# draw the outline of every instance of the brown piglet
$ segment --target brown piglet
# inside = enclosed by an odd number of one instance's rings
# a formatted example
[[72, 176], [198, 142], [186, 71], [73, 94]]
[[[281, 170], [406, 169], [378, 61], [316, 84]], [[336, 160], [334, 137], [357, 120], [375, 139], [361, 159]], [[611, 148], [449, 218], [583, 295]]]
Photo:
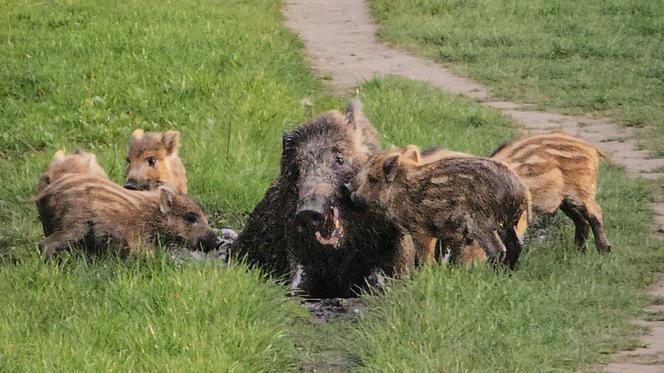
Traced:
[[514, 268], [523, 245], [516, 234], [515, 227], [520, 217], [530, 209], [528, 190], [508, 167], [501, 163], [489, 159], [473, 157], [453, 157], [422, 165], [393, 152], [386, 152], [374, 156], [362, 166], [349, 187], [353, 204], [385, 215], [388, 220], [395, 221], [411, 234], [415, 243], [417, 261], [421, 263], [432, 263], [434, 259], [433, 239], [438, 239], [451, 249], [452, 259], [457, 259], [463, 252], [465, 247], [481, 247], [491, 261], [498, 262], [504, 258], [507, 264]]
[[63, 150], [59, 150], [55, 153], [47, 170], [41, 176], [38, 184], [37, 191], [39, 192], [49, 184], [56, 181], [63, 176], [69, 174], [83, 174], [108, 179], [106, 172], [98, 163], [95, 155], [84, 151], [80, 149], [76, 149], [72, 154], [66, 154]]
[[179, 131], [153, 132], [145, 132], [138, 128], [133, 132], [127, 155], [127, 172], [124, 187], [133, 190], [152, 190], [161, 185], [166, 185], [179, 192], [187, 193], [187, 181], [185, 168], [179, 156], [180, 136]]
[[152, 191], [134, 191], [126, 189], [105, 178], [83, 174], [66, 174], [40, 191], [35, 198], [40, 220], [44, 228], [46, 238], [39, 245], [46, 258], [73, 245], [82, 245], [85, 249], [98, 251], [115, 250], [119, 253], [129, 252], [133, 254], [141, 252], [153, 253], [156, 241], [165, 242], [173, 241], [185, 243], [194, 248], [201, 248], [207, 251], [217, 248], [219, 240], [208, 224], [207, 218], [200, 207], [183, 193], [175, 192], [164, 186]]
[[[594, 234], [596, 247], [599, 252], [611, 252], [611, 246], [605, 234], [602, 211], [595, 199], [597, 188], [597, 176], [600, 156], [604, 156], [595, 147], [583, 141], [562, 133], [551, 133], [526, 137], [504, 144], [491, 154], [491, 158], [505, 163], [513, 169], [529, 189], [532, 197], [533, 210], [537, 213], [553, 213], [559, 209], [572, 219], [575, 225], [575, 242], [578, 249], [583, 250], [591, 228]], [[520, 229], [522, 234], [525, 227]]]

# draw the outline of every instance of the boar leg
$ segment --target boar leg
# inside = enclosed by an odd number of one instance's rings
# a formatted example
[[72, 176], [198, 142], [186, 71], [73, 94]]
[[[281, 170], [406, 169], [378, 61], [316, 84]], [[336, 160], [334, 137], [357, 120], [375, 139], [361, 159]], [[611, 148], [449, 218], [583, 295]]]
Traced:
[[501, 262], [505, 256], [507, 250], [504, 243], [503, 243], [496, 230], [488, 232], [483, 232], [482, 234], [478, 235], [477, 240], [480, 245], [485, 251], [490, 261], [495, 264]]
[[585, 251], [586, 246], [585, 244], [589, 235], [590, 225], [587, 220], [579, 209], [574, 204], [567, 200], [564, 200], [560, 207], [561, 211], [563, 211], [567, 216], [571, 218], [575, 225], [575, 243], [577, 247], [580, 251]]
[[39, 243], [39, 248], [45, 259], [49, 259], [54, 255], [61, 251], [67, 250], [70, 246], [82, 240], [84, 235], [79, 232], [73, 231], [66, 232], [56, 231], [47, 237]]
[[511, 269], [515, 268], [522, 250], [523, 246], [522, 240], [520, 239], [515, 227], [510, 227], [503, 230], [501, 236], [503, 242], [506, 248], [505, 262]]
[[412, 239], [414, 243], [415, 251], [415, 264], [419, 266], [420, 265], [427, 265], [435, 263], [435, 255], [436, 239], [427, 233], [418, 231], [416, 232], [412, 232]]
[[482, 262], [486, 261], [487, 257], [485, 252], [476, 242], [472, 242], [474, 243], [464, 245], [461, 249], [455, 260], [458, 263], [462, 265], [471, 264], [475, 262]]
[[401, 275], [407, 275], [411, 273], [415, 266], [416, 248], [413, 237], [408, 233], [403, 233], [400, 239], [398, 247], [399, 253], [397, 257], [397, 262], [395, 265], [394, 272], [397, 277]]
[[289, 296], [293, 297], [303, 292], [303, 285], [305, 278], [305, 272], [303, 266], [300, 264], [295, 264], [292, 272], [292, 276], [290, 286], [291, 292], [290, 290]]
[[606, 253], [611, 252], [611, 245], [605, 235], [602, 214], [601, 208], [593, 201], [589, 201], [581, 206], [580, 210], [585, 216], [589, 222], [592, 229], [595, 240], [596, 247], [598, 252], [604, 252]]

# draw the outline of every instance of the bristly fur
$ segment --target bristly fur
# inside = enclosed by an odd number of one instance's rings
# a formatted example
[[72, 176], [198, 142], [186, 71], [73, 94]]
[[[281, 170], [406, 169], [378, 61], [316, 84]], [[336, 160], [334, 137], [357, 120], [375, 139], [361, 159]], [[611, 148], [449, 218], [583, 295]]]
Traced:
[[135, 191], [122, 188], [108, 179], [79, 173], [65, 175], [42, 190], [36, 198], [36, 204], [46, 237], [40, 244], [46, 258], [75, 244], [93, 245], [85, 248], [93, 251], [128, 248], [130, 252], [135, 253], [144, 250], [153, 251], [156, 238], [183, 240], [193, 246], [202, 243], [206, 249], [214, 249], [218, 239], [208, 226], [207, 219], [199, 206], [185, 195], [181, 193], [175, 193], [164, 187], [154, 191]]
[[352, 188], [352, 198], [354, 202], [400, 225], [412, 235], [415, 243], [417, 261], [421, 263], [435, 262], [434, 239], [438, 239], [451, 248], [453, 258], [458, 258], [466, 247], [480, 246], [488, 257], [496, 261], [506, 254], [507, 263], [512, 267], [516, 264], [522, 246], [516, 235], [515, 227], [520, 218], [529, 208], [528, 190], [508, 167], [500, 162], [484, 158], [472, 157], [453, 157], [426, 164], [419, 164], [411, 159], [404, 160], [398, 152], [391, 151], [375, 155], [364, 165], [353, 179]]
[[492, 158], [508, 164], [519, 176], [530, 190], [534, 211], [542, 213], [552, 213], [560, 209], [574, 221], [576, 228], [575, 241], [579, 249], [583, 249], [591, 227], [598, 251], [610, 251], [610, 244], [605, 235], [601, 207], [595, 202], [597, 183], [597, 176], [600, 156], [606, 158], [594, 146], [568, 135], [561, 133], [552, 133], [521, 138], [504, 144], [492, 153]]
[[[310, 296], [321, 297], [351, 296], [365, 284], [365, 279], [377, 270], [382, 270], [389, 274], [398, 275], [407, 271], [404, 266], [412, 252], [412, 242], [391, 222], [379, 222], [378, 218], [356, 210], [347, 204], [341, 190], [343, 184], [372, 153], [373, 149], [380, 149], [378, 133], [362, 114], [359, 102], [350, 103], [346, 114], [335, 111], [326, 112], [300, 127], [284, 133], [280, 174], [250, 216], [245, 229], [231, 246], [231, 253], [235, 256], [247, 258], [250, 263], [257, 265], [277, 276], [289, 278], [294, 268], [304, 270], [303, 288]], [[344, 232], [337, 245], [325, 244], [317, 240], [315, 233], [299, 225], [311, 223], [298, 214], [304, 207], [315, 204], [322, 207], [323, 222], [332, 220], [332, 210], [336, 209]], [[326, 226], [321, 228], [323, 236], [330, 234]]]

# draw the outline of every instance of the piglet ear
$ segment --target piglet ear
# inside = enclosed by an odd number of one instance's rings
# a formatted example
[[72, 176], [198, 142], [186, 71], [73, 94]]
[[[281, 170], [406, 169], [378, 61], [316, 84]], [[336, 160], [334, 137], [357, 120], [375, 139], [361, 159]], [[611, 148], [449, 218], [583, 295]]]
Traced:
[[363, 106], [361, 102], [357, 97], [348, 104], [346, 111], [346, 119], [353, 132], [353, 139], [358, 149], [368, 157], [376, 153], [380, 150], [380, 136], [378, 132], [365, 116], [363, 113]]
[[57, 161], [63, 160], [65, 156], [64, 150], [60, 149], [61, 150], [56, 151], [54, 155], [52, 160], [54, 161], [58, 160]]
[[413, 145], [408, 145], [403, 152], [402, 156], [406, 159], [410, 160], [416, 163], [417, 164], [421, 164], [421, 154], [420, 150], [417, 146]]
[[170, 130], [164, 133], [162, 137], [162, 142], [166, 150], [168, 155], [177, 154], [179, 149], [180, 143], [180, 134], [178, 131]]
[[158, 189], [160, 192], [160, 210], [162, 214], [168, 213], [171, 209], [173, 205], [174, 196], [172, 191], [170, 188], [162, 186]]
[[136, 140], [138, 140], [142, 139], [144, 135], [144, 131], [141, 129], [136, 129], [132, 134], [132, 138]]
[[386, 158], [383, 163], [383, 170], [386, 182], [393, 182], [396, 178], [398, 170], [399, 160], [399, 155], [393, 155]]

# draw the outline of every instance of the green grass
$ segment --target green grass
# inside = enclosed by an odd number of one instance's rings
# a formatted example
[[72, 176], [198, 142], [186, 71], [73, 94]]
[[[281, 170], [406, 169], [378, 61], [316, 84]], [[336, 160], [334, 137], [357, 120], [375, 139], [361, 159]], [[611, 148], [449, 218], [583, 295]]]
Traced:
[[0, 371], [90, 371], [283, 371], [296, 369], [295, 350], [284, 327], [291, 321], [290, 316], [303, 313], [296, 304], [287, 300], [282, 289], [261, 280], [256, 272], [249, 272], [243, 267], [221, 268], [213, 264], [176, 268], [165, 255], [161, 260], [122, 262], [110, 259], [91, 265], [80, 259], [62, 267], [45, 266], [39, 258], [2, 271], [0, 287], [4, 298], [0, 308], [3, 319], [0, 323]]
[[659, 2], [647, 0], [620, 0], [579, 2], [572, 0], [537, 0], [533, 1], [489, 0], [468, 1], [456, 0], [370, 0], [375, 19], [382, 25], [379, 36], [386, 41], [430, 57], [462, 74], [469, 75], [490, 86], [494, 93], [500, 97], [574, 113], [591, 112], [613, 117], [629, 126], [650, 126], [642, 132], [645, 145], [658, 152], [664, 152], [664, 10]]
[[[0, 179], [0, 257], [5, 262], [0, 269], [2, 301], [0, 313], [0, 371], [188, 371], [294, 371], [298, 363], [289, 325], [301, 316], [301, 310], [283, 297], [284, 289], [239, 266], [220, 270], [211, 265], [176, 267], [165, 258], [144, 264], [104, 260], [88, 265], [77, 259], [63, 268], [34, 259], [37, 242], [43, 238], [34, 204], [29, 202], [39, 177], [57, 148], [93, 150], [114, 181], [123, 180], [125, 151], [134, 128], [153, 130], [179, 129], [183, 137], [182, 156], [188, 171], [191, 194], [218, 217], [214, 225], [240, 225], [276, 174], [283, 130], [304, 120], [307, 114], [299, 101], [318, 92], [318, 84], [303, 61], [300, 42], [282, 26], [278, 3], [271, 1], [186, 1], [182, 2], [134, 1], [119, 3], [80, 0], [54, 3], [31, 1], [0, 1]], [[314, 110], [319, 110], [323, 98], [314, 100]]]
[[[395, 282], [386, 297], [368, 297], [371, 309], [359, 322], [336, 322], [323, 327], [307, 319], [295, 301], [283, 297], [286, 290], [239, 264], [222, 269], [213, 264], [176, 266], [163, 254], [152, 260], [104, 258], [90, 263], [75, 255], [61, 265], [41, 262], [34, 253], [42, 234], [33, 203], [29, 202], [39, 177], [56, 149], [81, 147], [96, 153], [114, 181], [122, 180], [127, 142], [134, 128], [157, 130], [176, 128], [183, 133], [182, 153], [190, 182], [190, 193], [215, 215], [214, 226], [240, 226], [278, 171], [282, 131], [304, 121], [310, 113], [341, 107], [346, 99], [323, 96], [318, 83], [304, 63], [301, 43], [280, 24], [279, 4], [265, 0], [210, 2], [127, 2], [121, 5], [81, 0], [50, 4], [32, 1], [0, 3], [0, 143], [0, 294], [0, 371], [286, 371], [332, 362], [364, 370], [401, 370], [496, 371], [571, 370], [603, 359], [601, 353], [630, 345], [636, 329], [626, 323], [645, 301], [636, 290], [650, 281], [664, 256], [647, 231], [651, 216], [644, 206], [650, 196], [647, 186], [627, 180], [620, 171], [607, 167], [602, 170], [600, 197], [615, 253], [609, 256], [579, 255], [571, 247], [571, 224], [559, 217], [547, 244], [533, 246], [514, 275], [481, 269], [426, 269], [410, 280]], [[381, 131], [387, 145], [439, 145], [484, 155], [517, 133], [515, 126], [495, 112], [468, 100], [445, 95], [425, 85], [397, 79], [372, 80], [359, 87], [368, 115]], [[314, 103], [311, 109], [301, 106], [304, 98]]]

